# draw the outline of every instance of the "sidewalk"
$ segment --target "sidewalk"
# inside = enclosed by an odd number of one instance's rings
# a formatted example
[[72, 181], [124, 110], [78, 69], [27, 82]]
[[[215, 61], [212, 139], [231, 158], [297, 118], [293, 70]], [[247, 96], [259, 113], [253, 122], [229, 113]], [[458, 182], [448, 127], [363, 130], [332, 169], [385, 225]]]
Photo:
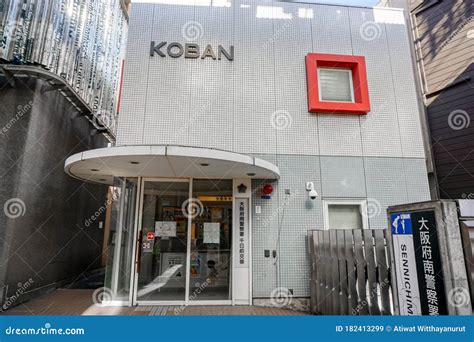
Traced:
[[21, 304], [15, 307], [2, 312], [1, 315], [133, 315], [156, 316], [173, 316], [177, 315], [196, 316], [223, 315], [236, 316], [240, 315], [265, 316], [304, 315], [307, 313], [279, 308], [262, 307], [254, 306], [154, 306], [118, 307], [110, 307], [95, 305], [92, 301], [94, 290], [86, 289], [58, 289], [44, 296]]

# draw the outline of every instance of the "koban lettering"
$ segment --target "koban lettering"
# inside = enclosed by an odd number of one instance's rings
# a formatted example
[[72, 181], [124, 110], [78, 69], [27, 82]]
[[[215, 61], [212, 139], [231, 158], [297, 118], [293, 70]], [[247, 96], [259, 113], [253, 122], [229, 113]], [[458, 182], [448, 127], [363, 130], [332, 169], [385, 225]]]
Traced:
[[233, 61], [234, 57], [234, 46], [230, 46], [229, 51], [225, 49], [219, 44], [217, 50], [217, 55], [211, 45], [207, 45], [204, 49], [202, 53], [199, 45], [192, 43], [187, 43], [183, 45], [179, 43], [175, 42], [169, 43], [165, 42], [161, 42], [157, 44], [153, 40], [150, 46], [150, 55], [152, 58], [156, 54], [161, 57], [166, 57], [166, 53], [170, 57], [174, 58], [178, 58], [184, 56], [184, 58], [193, 59], [204, 59], [209, 58], [215, 60], [221, 60], [224, 56], [228, 61]]

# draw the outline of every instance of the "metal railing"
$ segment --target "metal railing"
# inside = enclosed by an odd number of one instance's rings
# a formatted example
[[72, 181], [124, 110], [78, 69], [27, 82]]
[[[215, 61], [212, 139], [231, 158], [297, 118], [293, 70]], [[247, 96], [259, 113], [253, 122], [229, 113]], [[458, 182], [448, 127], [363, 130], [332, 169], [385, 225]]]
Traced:
[[390, 263], [391, 259], [387, 241], [389, 235], [387, 230], [308, 230], [309, 249], [311, 264], [311, 311], [316, 314], [331, 315], [393, 315], [393, 307], [391, 290]]

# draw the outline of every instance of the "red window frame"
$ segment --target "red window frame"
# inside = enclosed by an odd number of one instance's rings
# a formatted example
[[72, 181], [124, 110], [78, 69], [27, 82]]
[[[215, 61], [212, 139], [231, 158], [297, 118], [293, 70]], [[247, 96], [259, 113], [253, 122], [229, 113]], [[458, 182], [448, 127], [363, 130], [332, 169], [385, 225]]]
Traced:
[[[306, 58], [307, 88], [308, 98], [308, 111], [312, 113], [334, 113], [366, 115], [370, 110], [370, 103], [368, 91], [365, 57], [360, 56], [329, 54], [313, 53], [307, 53]], [[354, 94], [354, 102], [343, 102], [321, 101], [319, 94], [318, 67], [323, 67], [349, 69], [352, 71], [352, 75]]]

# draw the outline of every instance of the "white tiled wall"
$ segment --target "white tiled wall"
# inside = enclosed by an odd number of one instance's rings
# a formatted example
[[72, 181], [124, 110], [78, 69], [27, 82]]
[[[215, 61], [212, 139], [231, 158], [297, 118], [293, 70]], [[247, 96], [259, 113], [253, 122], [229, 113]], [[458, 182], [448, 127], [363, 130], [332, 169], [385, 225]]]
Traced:
[[273, 119], [273, 124], [276, 128], [277, 152], [281, 154], [307, 154], [311, 155], [318, 154], [319, 142], [317, 117], [307, 112], [306, 72], [305, 67], [305, 53], [312, 50], [311, 35], [301, 32], [311, 32], [311, 20], [305, 17], [299, 17], [307, 14], [310, 9], [307, 5], [287, 3], [279, 3], [286, 15], [291, 15], [292, 19], [288, 20], [273, 20], [274, 26], [274, 38], [275, 72], [275, 113]]
[[[163, 41], [170, 42], [178, 42], [183, 45], [187, 42], [182, 36], [182, 25], [194, 21], [194, 7], [182, 6], [175, 9], [172, 16], [167, 10], [169, 6], [155, 6], [154, 11], [153, 28], [151, 36], [148, 40], [148, 48], [147, 57], [142, 59], [142, 67], [146, 68], [145, 60], [149, 61], [148, 83], [146, 102], [146, 110], [142, 138], [142, 144], [171, 144], [188, 145], [189, 136], [187, 132], [191, 123], [190, 100], [193, 76], [196, 66], [193, 60], [181, 58], [177, 59], [168, 56], [164, 58], [157, 56], [151, 58], [149, 52], [151, 40], [159, 43]], [[133, 3], [132, 18], [134, 9], [137, 5]], [[165, 47], [162, 51], [166, 51]]]
[[[133, 4], [117, 144], [174, 144], [223, 149], [256, 156], [274, 163], [280, 168], [281, 179], [271, 182], [275, 190], [271, 200], [261, 198], [258, 189], [269, 181], [253, 180], [252, 237], [253, 297], [269, 297], [277, 285], [293, 289], [295, 296], [307, 296], [309, 269], [306, 247], [306, 231], [323, 227], [322, 200], [338, 198], [366, 198], [373, 207], [369, 219], [370, 228], [387, 228], [385, 209], [390, 205], [429, 199], [429, 194], [414, 81], [405, 26], [400, 23], [401, 12], [395, 10], [300, 4], [262, 0], [255, 1], [227, 0], [228, 7], [151, 5]], [[349, 115], [310, 114], [307, 110], [305, 55], [310, 52], [362, 55], [366, 57], [370, 97], [372, 110], [365, 116]], [[207, 44], [235, 47], [234, 62], [196, 59], [149, 57], [150, 40], [185, 43], [198, 42], [202, 51]], [[320, 197], [310, 202], [304, 187], [306, 181], [313, 181]], [[189, 26], [197, 30], [197, 39], [189, 41], [182, 32]], [[279, 250], [279, 259], [263, 257], [266, 250]], [[261, 214], [255, 214], [254, 206], [261, 206]], [[284, 193], [290, 189], [290, 197]]]
[[117, 128], [117, 143], [123, 145], [136, 145], [142, 143], [144, 120], [147, 115], [146, 109], [148, 87], [149, 69], [149, 63], [152, 61], [148, 58], [153, 32], [153, 17], [155, 6], [148, 4], [140, 4], [140, 6], [134, 6], [134, 14], [130, 19], [127, 46], [126, 59], [124, 67], [119, 125]]
[[[422, 136], [420, 133], [421, 129], [421, 125], [416, 107], [417, 107], [417, 96], [414, 78], [414, 73], [405, 71], [411, 70], [412, 66], [410, 62], [410, 49], [409, 42], [406, 38], [408, 34], [403, 25], [392, 24], [386, 23], [387, 38], [390, 56], [390, 63], [393, 75], [397, 75], [393, 79], [393, 86], [396, 102], [399, 124], [402, 153], [403, 157], [424, 158], [425, 156], [423, 148]], [[397, 14], [402, 17], [402, 12]]]
[[[401, 11], [384, 8], [376, 9], [280, 2], [269, 0], [248, 1], [244, 0], [212, 2], [195, 1], [195, 5], [133, 4], [131, 17], [122, 101], [117, 140], [117, 145], [142, 144], [174, 144], [216, 148], [249, 154], [256, 153], [343, 156], [405, 157], [424, 158], [413, 73], [408, 46], [408, 38]], [[346, 115], [310, 114], [307, 110], [305, 55], [310, 52], [362, 55], [366, 57], [370, 99], [372, 110], [366, 116]], [[234, 62], [196, 59], [149, 57], [150, 40], [185, 43], [190, 42], [198, 43], [202, 51], [207, 44], [236, 47]], [[197, 37], [194, 41], [182, 33], [189, 27], [196, 29]]]
[[[189, 129], [183, 137], [188, 136], [188, 145], [195, 146], [203, 146], [228, 150], [232, 150], [233, 144], [233, 126], [234, 110], [233, 101], [235, 84], [234, 79], [234, 64], [225, 60], [217, 61], [208, 59], [191, 61], [193, 65], [191, 95], [188, 101], [188, 110], [191, 114]], [[203, 30], [195, 41], [203, 50], [207, 44], [211, 44], [216, 53], [219, 44], [228, 50], [234, 40], [233, 11], [226, 7], [196, 6], [194, 20], [197, 27]], [[179, 64], [182, 60], [174, 60]]]
[[[272, 41], [273, 37], [273, 21], [269, 19], [261, 19], [256, 17], [256, 2], [251, 2], [249, 7], [241, 7], [247, 5], [249, 1], [236, 1], [233, 6], [235, 14], [234, 29], [235, 38], [234, 43], [235, 49], [234, 72], [235, 80], [233, 133], [234, 151], [244, 153], [253, 153], [276, 153], [276, 132], [271, 125], [271, 117], [275, 109], [274, 75], [275, 69], [274, 53]], [[266, 0], [257, 2], [264, 8], [271, 8], [272, 0]]]
[[[350, 8], [349, 11], [353, 50], [354, 55], [362, 55], [366, 58], [368, 86], [372, 110], [368, 115], [361, 117], [361, 124], [362, 146], [365, 156], [383, 156], [402, 157], [401, 150], [397, 111], [394, 93], [388, 46], [386, 36], [386, 25], [375, 21], [373, 11], [368, 9]], [[375, 35], [364, 34], [365, 28]], [[412, 72], [411, 68], [405, 72]]]
[[[369, 227], [373, 229], [387, 229], [386, 210], [388, 206], [411, 202], [429, 201], [430, 196], [423, 159], [368, 157], [338, 157], [283, 155], [274, 156], [264, 155], [255, 155], [279, 166], [281, 177], [278, 182], [271, 182], [275, 192], [271, 199], [262, 199], [260, 190], [268, 181], [254, 180], [252, 186], [253, 195], [252, 200], [254, 206], [260, 206], [261, 214], [252, 213], [252, 241], [253, 289], [254, 297], [269, 297], [275, 287], [282, 286], [293, 290], [295, 296], [302, 297], [309, 295], [309, 266], [306, 247], [307, 229], [323, 229], [323, 212], [322, 201], [330, 199], [366, 198], [370, 209], [368, 213]], [[316, 190], [320, 196], [314, 200], [310, 200], [304, 188], [307, 181], [313, 182]], [[279, 258], [264, 258], [264, 250], [276, 249], [279, 244]], [[290, 195], [285, 195], [285, 190], [289, 190]]]

